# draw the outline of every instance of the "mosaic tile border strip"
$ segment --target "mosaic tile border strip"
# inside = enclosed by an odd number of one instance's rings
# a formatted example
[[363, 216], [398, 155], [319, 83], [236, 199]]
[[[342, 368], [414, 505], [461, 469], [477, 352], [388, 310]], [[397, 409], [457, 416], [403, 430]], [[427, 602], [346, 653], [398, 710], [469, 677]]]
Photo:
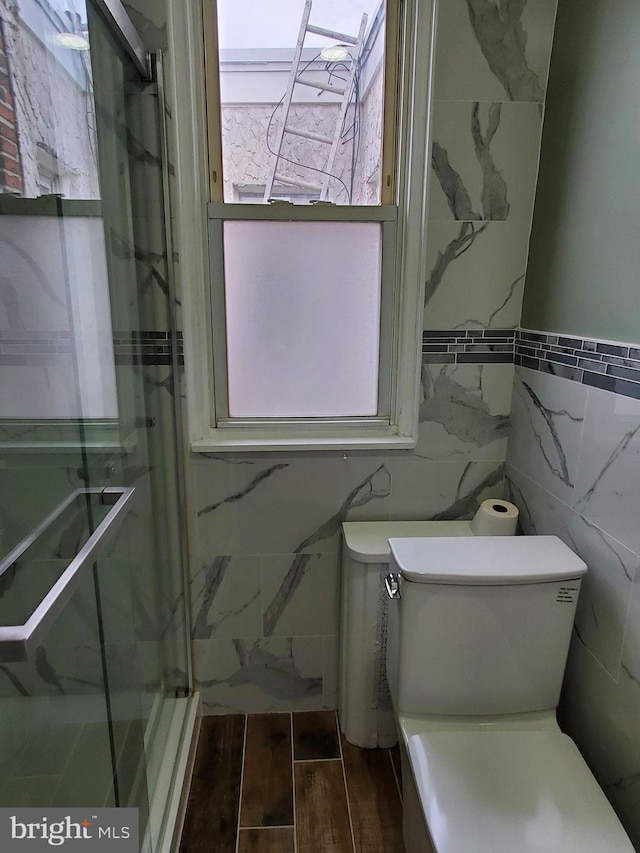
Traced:
[[455, 329], [453, 330], [428, 330], [423, 332], [422, 343], [422, 362], [442, 364], [447, 363], [513, 363], [516, 329], [489, 329], [473, 330]]
[[[0, 331], [0, 366], [51, 366], [67, 362], [73, 350], [71, 331], [6, 331]], [[169, 331], [113, 331], [112, 341], [115, 365], [137, 364], [142, 365], [171, 365], [172, 343]], [[184, 365], [183, 338], [182, 332], [177, 332], [177, 352], [179, 365]]]
[[517, 330], [514, 361], [518, 365], [625, 396], [640, 399], [640, 345], [572, 337], [528, 330]]
[[[113, 338], [115, 364], [171, 365], [171, 333], [164, 331], [143, 331], [121, 332], [113, 331]], [[177, 349], [178, 363], [184, 366], [183, 332], [177, 332]]]

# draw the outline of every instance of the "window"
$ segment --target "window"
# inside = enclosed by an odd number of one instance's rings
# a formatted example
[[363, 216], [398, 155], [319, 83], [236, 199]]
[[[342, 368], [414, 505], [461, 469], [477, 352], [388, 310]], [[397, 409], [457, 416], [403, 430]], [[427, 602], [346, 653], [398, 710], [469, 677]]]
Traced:
[[47, 195], [61, 192], [60, 185], [60, 168], [58, 158], [44, 147], [44, 145], [40, 144], [36, 146], [37, 172], [37, 186], [39, 195]]
[[[194, 450], [287, 448], [413, 446], [417, 429], [417, 397], [421, 319], [420, 302], [429, 80], [430, 3], [411, 0], [402, 5], [396, 0], [355, 0], [347, 5], [330, 0], [275, 0], [267, 5], [237, 0], [204, 0], [202, 22], [205, 38], [208, 145], [205, 155], [209, 184], [207, 239], [209, 263], [204, 291], [191, 293], [187, 314], [192, 320], [193, 347], [190, 386], [199, 388], [201, 399], [189, 408]], [[203, 152], [190, 173], [179, 155], [178, 182], [182, 189], [197, 186]], [[179, 115], [188, 107], [180, 97], [177, 118], [178, 145], [189, 142]], [[189, 73], [198, 75], [192, 38]], [[182, 245], [181, 264], [197, 265]], [[198, 101], [191, 99], [197, 133]], [[198, 241], [198, 228], [186, 242]], [[180, 14], [174, 3], [173, 20]]]

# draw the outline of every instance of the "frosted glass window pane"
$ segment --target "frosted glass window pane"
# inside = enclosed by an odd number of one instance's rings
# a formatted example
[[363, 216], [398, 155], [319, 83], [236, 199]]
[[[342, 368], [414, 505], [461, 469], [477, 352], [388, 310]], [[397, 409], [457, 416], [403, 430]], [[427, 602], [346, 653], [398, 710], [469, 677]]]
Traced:
[[224, 225], [224, 254], [228, 371], [229, 411], [231, 417], [373, 416], [377, 413], [381, 264], [381, 227], [379, 223], [226, 221]]
[[118, 418], [118, 406], [103, 219], [99, 217], [70, 216], [2, 215], [0, 219], [0, 244], [2, 248], [2, 275], [11, 286], [15, 285], [15, 303], [5, 311], [0, 306], [0, 339], [10, 337], [29, 351], [55, 340], [67, 350], [44, 358], [42, 363], [29, 357], [29, 364], [4, 365], [0, 373], [0, 414], [1, 418], [34, 419]]

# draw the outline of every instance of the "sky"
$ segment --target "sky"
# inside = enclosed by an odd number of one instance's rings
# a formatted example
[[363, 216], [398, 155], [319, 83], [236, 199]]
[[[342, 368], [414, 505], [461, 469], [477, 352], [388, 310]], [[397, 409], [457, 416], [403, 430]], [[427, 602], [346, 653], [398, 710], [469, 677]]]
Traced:
[[[304, 0], [218, 0], [220, 49], [295, 47], [304, 7]], [[315, 25], [355, 36], [358, 32], [362, 13], [366, 12], [369, 16], [368, 26], [381, 0], [313, 0], [310, 22]], [[304, 44], [309, 47], [326, 46], [332, 42], [309, 33]]]

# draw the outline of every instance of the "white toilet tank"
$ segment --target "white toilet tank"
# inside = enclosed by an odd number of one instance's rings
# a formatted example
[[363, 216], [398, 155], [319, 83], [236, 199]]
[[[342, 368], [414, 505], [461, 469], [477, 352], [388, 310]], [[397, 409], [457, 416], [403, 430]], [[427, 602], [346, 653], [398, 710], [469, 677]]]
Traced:
[[588, 567], [561, 540], [552, 536], [521, 536], [514, 537], [390, 539], [392, 572], [400, 574], [400, 597], [390, 601], [387, 647], [387, 675], [397, 713], [445, 715], [508, 714], [553, 709], [558, 703], [581, 580]]
[[342, 582], [339, 701], [338, 708], [341, 731], [350, 743], [366, 748], [389, 747], [397, 743], [397, 727], [386, 678], [387, 595], [384, 590], [384, 577], [388, 574], [390, 557], [389, 539], [395, 537], [444, 537], [473, 536], [470, 521], [383, 521], [379, 522], [347, 522], [343, 525]]

